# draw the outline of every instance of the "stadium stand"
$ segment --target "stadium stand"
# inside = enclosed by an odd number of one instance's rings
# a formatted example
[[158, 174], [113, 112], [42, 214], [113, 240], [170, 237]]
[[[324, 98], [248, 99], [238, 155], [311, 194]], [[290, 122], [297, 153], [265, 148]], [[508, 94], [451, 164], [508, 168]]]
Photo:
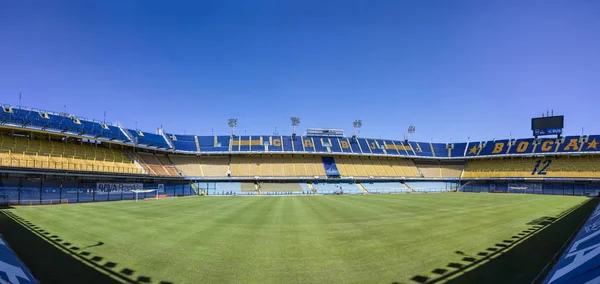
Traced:
[[409, 191], [404, 185], [399, 182], [362, 182], [360, 183], [370, 194], [387, 193], [408, 193]]
[[435, 192], [448, 191], [451, 189], [451, 185], [445, 182], [426, 182], [420, 181], [422, 182], [414, 181], [407, 181], [406, 180], [405, 185], [416, 192]]
[[588, 156], [562, 156], [558, 157], [522, 158], [488, 159], [468, 160], [463, 174], [463, 178], [498, 178], [521, 177], [561, 177], [584, 178], [600, 177], [600, 157]]
[[325, 176], [325, 170], [322, 162], [319, 157], [310, 156], [274, 155], [265, 155], [261, 156], [256, 155], [252, 156], [231, 156], [231, 176], [238, 177], [252, 177], [257, 176], [270, 177], [302, 177]]
[[169, 158], [173, 163], [178, 172], [180, 172], [184, 175], [190, 177], [227, 177], [230, 164], [230, 158], [218, 156], [206, 157], [187, 156], [179, 155], [170, 155]]
[[429, 160], [425, 160], [421, 159], [415, 162], [415, 166], [416, 165], [419, 171], [421, 177], [428, 178], [460, 178], [462, 171], [464, 167], [464, 161], [449, 161]]
[[194, 156], [174, 155], [170, 155], [169, 158], [175, 166], [178, 172], [181, 172], [183, 175], [191, 177], [199, 177], [203, 176], [202, 168], [199, 162], [198, 157]]
[[418, 164], [415, 165], [419, 168], [420, 175], [421, 177], [428, 178], [441, 178], [442, 176], [441, 168], [439, 164], [434, 161], [432, 164], [426, 164], [422, 163], [425, 161], [422, 161]]
[[296, 183], [271, 182], [262, 182], [258, 184], [258, 189], [262, 194], [269, 193], [280, 193], [278, 194], [287, 193], [307, 193], [311, 191], [304, 189], [300, 184]]
[[219, 182], [214, 184], [214, 187], [204, 187], [200, 186], [200, 188], [207, 190], [209, 195], [238, 195], [242, 194], [242, 184], [238, 182]]
[[175, 168], [171, 163], [167, 157], [162, 155], [153, 155], [155, 154], [137, 152], [135, 156], [137, 161], [142, 165], [148, 174], [162, 176], [179, 176], [179, 174]]
[[167, 135], [171, 140], [171, 142], [177, 150], [181, 151], [190, 152], [198, 152], [199, 150], [197, 147], [196, 140], [196, 136], [192, 135], [183, 135], [167, 134]]
[[153, 134], [148, 132], [144, 132], [136, 130], [127, 129], [132, 136], [136, 144], [148, 146], [152, 146], [160, 148], [167, 149], [171, 148], [170, 146], [163, 136], [159, 134]]
[[463, 170], [465, 166], [463, 161], [461, 161], [460, 164], [452, 165], [454, 164], [442, 164], [441, 167], [442, 177], [445, 178], [460, 178], [462, 174]]
[[418, 177], [418, 170], [412, 160], [406, 159], [389, 158], [369, 157], [342, 156], [340, 157], [336, 157], [336, 164], [342, 176], [365, 177], [373, 176], [374, 177]]
[[0, 111], [0, 124], [7, 125], [12, 125], [47, 131], [53, 131], [63, 133], [73, 133], [79, 135], [88, 136], [97, 138], [99, 137], [110, 140], [121, 141], [128, 141], [127, 136], [116, 126], [106, 124], [94, 121], [78, 118], [72, 115], [61, 113], [61, 114], [45, 111], [11, 107], [3, 107]]
[[363, 192], [356, 184], [352, 183], [346, 183], [338, 182], [334, 183], [328, 182], [321, 182], [317, 183], [313, 183], [314, 188], [318, 194], [332, 194], [336, 193], [351, 194], [363, 194]]
[[94, 144], [79, 142], [70, 142], [62, 141], [31, 139], [24, 137], [0, 135], [0, 165], [10, 167], [40, 168], [49, 169], [84, 171], [94, 171], [119, 173], [138, 174], [142, 172], [122, 151], [114, 149], [110, 149]]

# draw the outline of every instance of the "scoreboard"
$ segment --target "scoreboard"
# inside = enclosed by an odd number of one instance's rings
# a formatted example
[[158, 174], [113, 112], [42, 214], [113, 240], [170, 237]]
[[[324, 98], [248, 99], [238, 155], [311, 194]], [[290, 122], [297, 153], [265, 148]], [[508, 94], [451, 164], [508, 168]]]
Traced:
[[531, 130], [533, 131], [533, 135], [537, 137], [537, 136], [548, 135], [558, 135], [562, 134], [562, 130], [564, 127], [564, 116], [550, 116], [544, 117], [532, 118], [531, 125]]

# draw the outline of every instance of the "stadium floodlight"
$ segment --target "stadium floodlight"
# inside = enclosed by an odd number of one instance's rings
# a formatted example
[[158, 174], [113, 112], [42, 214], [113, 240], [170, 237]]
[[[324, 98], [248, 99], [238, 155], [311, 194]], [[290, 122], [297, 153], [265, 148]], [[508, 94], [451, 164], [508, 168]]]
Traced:
[[296, 128], [300, 123], [300, 118], [298, 117], [291, 117], [290, 119], [293, 131], [293, 136], [297, 135], [296, 134]]
[[408, 134], [406, 135], [405, 136], [405, 141], [408, 141], [410, 135], [414, 133], [416, 129], [415, 126], [411, 125], [408, 128], [408, 132], [407, 130]]
[[228, 125], [231, 129], [231, 136], [235, 136], [235, 128], [236, 128], [238, 123], [238, 119], [236, 118], [231, 118], [229, 119], [228, 120]]
[[354, 131], [353, 134], [353, 138], [356, 138], [357, 132], [358, 129], [362, 127], [362, 120], [355, 120], [353, 123], [353, 127]]

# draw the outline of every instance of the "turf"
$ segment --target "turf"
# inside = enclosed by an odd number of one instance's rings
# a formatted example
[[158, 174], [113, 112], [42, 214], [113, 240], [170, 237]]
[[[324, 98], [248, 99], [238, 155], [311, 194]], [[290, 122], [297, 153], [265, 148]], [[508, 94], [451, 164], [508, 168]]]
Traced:
[[[6, 214], [0, 222], [0, 230], [19, 254], [31, 269], [45, 283], [59, 282], [63, 283], [80, 281], [84, 272], [74, 272], [70, 275], [65, 271], [80, 269], [65, 262], [56, 264], [57, 251], [74, 259], [121, 282], [184, 283], [419, 283], [455, 279], [519, 245], [551, 223], [563, 213], [587, 200], [583, 197], [530, 195], [445, 193], [429, 194], [347, 196], [219, 197], [198, 197], [171, 199], [95, 203], [49, 206], [20, 207], [4, 210]], [[532, 276], [537, 273], [523, 264], [510, 271], [499, 269], [498, 282], [505, 282], [505, 274]], [[537, 259], [532, 251], [527, 257], [533, 257], [538, 271], [549, 259]], [[46, 244], [37, 244], [35, 239], [16, 232], [24, 229]], [[55, 252], [46, 252], [48, 242], [57, 248]], [[563, 242], [568, 233], [554, 241], [554, 246]], [[551, 255], [558, 249], [554, 247], [544, 255]], [[94, 278], [100, 284], [107, 279]], [[18, 220], [19, 226], [8, 224]], [[517, 258], [508, 262], [520, 263]]]

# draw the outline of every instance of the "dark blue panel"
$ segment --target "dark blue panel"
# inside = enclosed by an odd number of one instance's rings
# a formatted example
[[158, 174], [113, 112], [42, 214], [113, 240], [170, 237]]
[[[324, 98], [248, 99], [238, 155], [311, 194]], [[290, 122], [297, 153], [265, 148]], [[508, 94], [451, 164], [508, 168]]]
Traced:
[[523, 154], [532, 153], [533, 147], [533, 138], [528, 138], [530, 139], [518, 139], [514, 145], [512, 145], [508, 153], [509, 154]]
[[479, 142], [473, 141], [466, 144], [466, 156], [478, 156], [480, 149], [483, 145], [484, 142]]
[[214, 136], [198, 136], [198, 139], [201, 150], [205, 150], [202, 148], [209, 147], [214, 147]]
[[386, 149], [387, 154], [392, 155], [399, 155], [399, 153], [397, 149], [393, 149], [393, 144], [392, 140], [382, 140], [386, 143], [385, 144], [381, 146], [389, 145], [388, 146]]
[[[267, 142], [271, 141], [271, 143], [268, 147], [268, 151], [282, 151], [283, 149], [283, 144], [282, 137], [280, 136], [271, 136], [273, 137], [267, 136], [262, 136], [263, 138], [263, 142]], [[271, 139], [271, 140], [268, 139], [272, 138]]]
[[299, 152], [305, 151], [303, 150], [302, 139], [302, 138], [298, 136], [295, 137], [294, 136], [292, 140], [293, 146], [294, 151]]
[[178, 140], [183, 141], [190, 141], [195, 142], [196, 140], [194, 135], [179, 135], [177, 136]]
[[451, 157], [464, 157], [465, 155], [465, 150], [467, 146], [467, 143], [454, 143], [454, 147], [455, 148], [451, 149]]
[[316, 137], [312, 137], [314, 142], [314, 148], [316, 152], [327, 152], [327, 151], [326, 147], [324, 147], [321, 141], [321, 139], [326, 139], [328, 138]]
[[367, 140], [363, 138], [357, 138], [358, 141], [361, 149], [364, 154], [370, 154], [371, 152], [370, 146]]
[[383, 147], [383, 140], [373, 139], [365, 139], [368, 144], [368, 146], [373, 154], [384, 154], [383, 150], [378, 147]]
[[448, 151], [446, 148], [446, 144], [444, 143], [432, 143], [434, 151], [436, 157], [448, 157]]
[[[350, 143], [350, 146], [353, 153], [362, 153], [359, 147], [359, 143], [357, 139], [349, 139]], [[369, 149], [366, 149], [366, 153], [371, 153], [367, 150]]]
[[187, 151], [191, 151], [196, 152], [197, 150], [195, 141], [182, 141], [176, 140], [171, 142], [174, 144], [176, 150]]
[[340, 147], [339, 138], [335, 137], [330, 138], [329, 139], [331, 142], [331, 146], [330, 148], [333, 153], [339, 153], [343, 152], [342, 148]]
[[423, 142], [417, 142], [409, 141], [409, 144], [413, 150], [416, 155], [421, 156], [426, 156], [430, 157], [433, 156], [429, 143]]
[[143, 135], [141, 135], [135, 130], [133, 130], [129, 129], [129, 131], [134, 138], [134, 141], [137, 137], [137, 144], [151, 146], [168, 149], [168, 148], [171, 148], [162, 135], [145, 132], [142, 132]]
[[[581, 151], [581, 145], [579, 142], [580, 136], [567, 136], [566, 138], [565, 136], [565, 141], [559, 145], [558, 146], [558, 152], [577, 152]], [[589, 143], [585, 143], [583, 147], [585, 149]]]
[[[334, 143], [337, 143], [333, 140], [338, 140], [336, 141], [339, 142], [340, 148], [343, 153], [352, 153], [350, 139], [344, 138], [332, 138], [332, 141], [334, 141]], [[343, 147], [346, 146], [346, 148]]]
[[481, 150], [480, 155], [479, 153], [480, 156], [493, 155], [498, 155], [506, 153], [506, 152], [508, 148], [509, 140], [505, 139], [506, 140], [487, 141]]
[[292, 137], [290, 136], [284, 136], [283, 135], [282, 140], [283, 151], [287, 151], [289, 152], [293, 151], [292, 144]]
[[600, 135], [592, 135], [588, 137], [588, 142], [584, 144], [581, 150], [582, 151], [600, 151]]
[[[229, 151], [230, 137], [231, 136], [217, 136], [217, 143], [219, 143], [222, 145], [220, 146], [216, 146], [209, 150], [210, 151], [218, 151], [220, 152]], [[205, 150], [201, 148], [203, 151]]]
[[535, 153], [550, 153], [555, 152], [555, 151], [557, 147], [556, 138], [543, 138], [539, 139], [539, 144], [536, 146]]
[[[263, 152], [265, 151], [265, 147], [264, 144], [262, 144], [254, 145], [254, 143], [259, 143], [260, 141], [260, 136], [254, 136], [252, 137], [253, 145], [251, 145], [250, 148], [251, 151], [258, 151]], [[267, 136], [266, 135], [266, 140], [263, 139], [263, 143], [266, 142], [267, 142], [268, 145], [269, 139], [268, 141], [269, 137]], [[256, 142], [257, 141], [259, 142]]]
[[316, 151], [315, 150], [315, 148], [307, 145], [313, 145], [311, 138], [310, 140], [311, 137], [301, 137], [301, 140], [304, 145], [304, 147], [305, 151], [312, 152]]

